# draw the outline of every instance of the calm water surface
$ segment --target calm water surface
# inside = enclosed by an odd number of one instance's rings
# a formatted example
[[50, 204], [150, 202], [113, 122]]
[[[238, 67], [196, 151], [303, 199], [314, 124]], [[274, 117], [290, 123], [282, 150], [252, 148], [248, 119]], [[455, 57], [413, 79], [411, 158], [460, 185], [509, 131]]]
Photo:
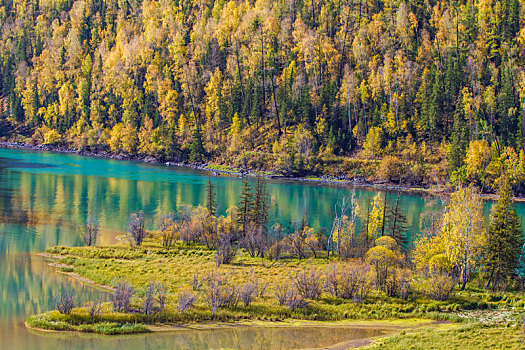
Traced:
[[[26, 330], [22, 323], [28, 315], [53, 309], [53, 295], [64, 290], [75, 290], [85, 301], [94, 299], [100, 292], [56, 273], [32, 253], [44, 251], [48, 247], [56, 245], [81, 245], [77, 228], [90, 218], [98, 221], [100, 226], [99, 244], [115, 243], [115, 237], [125, 229], [128, 216], [134, 211], [143, 210], [153, 226], [163, 214], [176, 211], [183, 204], [199, 204], [205, 201], [208, 176], [206, 172], [129, 162], [51, 153], [0, 149], [0, 349], [111, 349], [121, 345], [147, 349], [182, 348], [235, 348], [283, 348], [328, 345], [313, 341], [326, 339], [321, 330], [254, 329], [187, 332], [183, 333], [112, 338], [74, 335], [46, 336]], [[328, 226], [334, 205], [341, 197], [351, 194], [351, 188], [289, 181], [268, 181], [267, 186], [272, 202], [271, 220], [285, 225], [299, 221], [306, 215], [311, 226], [321, 228]], [[419, 196], [401, 195], [400, 200], [409, 222], [409, 234], [417, 234], [421, 226], [421, 214], [423, 210], [439, 210], [441, 204]], [[225, 214], [227, 207], [236, 206], [243, 181], [234, 177], [220, 176], [211, 178], [216, 188], [219, 212]], [[370, 330], [334, 331], [331, 343], [367, 336]], [[373, 192], [357, 189], [356, 195], [363, 207]], [[304, 342], [283, 344], [281, 339], [298, 339]], [[525, 206], [520, 204], [517, 210], [521, 217], [525, 217]], [[394, 199], [398, 194], [390, 193]]]

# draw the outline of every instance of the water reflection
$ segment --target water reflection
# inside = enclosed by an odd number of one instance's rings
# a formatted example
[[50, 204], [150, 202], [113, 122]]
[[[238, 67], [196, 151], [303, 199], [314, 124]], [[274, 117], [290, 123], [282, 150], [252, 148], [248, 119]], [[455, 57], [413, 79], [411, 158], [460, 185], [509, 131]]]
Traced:
[[[239, 327], [211, 330], [185, 330], [153, 334], [109, 337], [77, 335], [73, 334], [47, 334], [40, 337], [39, 349], [95, 349], [100, 350], [121, 348], [126, 349], [197, 349], [201, 350], [210, 349], [232, 349], [271, 350], [311, 348], [323, 348], [335, 344], [344, 343], [354, 340], [372, 337], [387, 334], [387, 330], [367, 328], [327, 327]], [[33, 333], [29, 338], [41, 335], [40, 333]]]

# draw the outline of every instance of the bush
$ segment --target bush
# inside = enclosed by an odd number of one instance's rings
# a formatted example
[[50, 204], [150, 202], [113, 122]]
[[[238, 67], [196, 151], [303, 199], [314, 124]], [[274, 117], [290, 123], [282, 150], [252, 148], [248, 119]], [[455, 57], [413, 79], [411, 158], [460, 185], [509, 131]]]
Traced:
[[191, 285], [193, 291], [199, 291], [203, 284], [203, 279], [200, 278], [200, 274], [197, 272], [198, 273], [194, 273], [193, 278]]
[[176, 242], [180, 236], [179, 232], [179, 228], [177, 226], [172, 214], [162, 216], [161, 223], [159, 229], [161, 234], [163, 247], [168, 249], [172, 247]]
[[307, 302], [303, 299], [305, 298], [293, 288], [292, 288], [288, 291], [287, 296], [287, 307], [293, 311], [300, 308], [304, 308], [308, 306]]
[[231, 244], [232, 239], [232, 235], [227, 233], [219, 234], [219, 238], [215, 255], [215, 261], [218, 268], [222, 264], [230, 264], [236, 256], [237, 251], [235, 247]]
[[399, 296], [401, 299], [406, 300], [410, 292], [411, 287], [412, 273], [409, 269], [396, 269], [388, 277], [385, 284], [385, 293], [390, 297]]
[[131, 242], [138, 246], [140, 246], [144, 240], [146, 236], [145, 225], [144, 213], [142, 211], [138, 211], [140, 212], [131, 214], [128, 223], [128, 234]]
[[292, 254], [296, 256], [300, 259], [306, 258], [307, 257], [306, 252], [306, 247], [307, 249], [305, 238], [302, 231], [300, 230], [299, 230], [289, 237], [290, 242], [290, 246]]
[[284, 283], [277, 285], [276, 288], [275, 295], [278, 302], [280, 306], [286, 306], [293, 311], [299, 308], [304, 308], [308, 305], [304, 298], [302, 294], [297, 291], [294, 286], [289, 283], [284, 282]]
[[133, 287], [129, 286], [126, 282], [122, 282], [117, 284], [112, 297], [112, 302], [114, 311], [122, 311], [126, 312], [129, 311], [130, 302], [132, 297], [134, 293]]
[[259, 256], [263, 257], [267, 248], [268, 240], [263, 227], [252, 222], [251, 222], [246, 225], [246, 229], [244, 233], [239, 242], [241, 247], [245, 249], [251, 257]]
[[102, 299], [100, 298], [96, 301], [92, 302], [92, 303], [89, 308], [89, 314], [90, 318], [94, 318], [100, 315], [101, 313]]
[[76, 297], [71, 293], [61, 293], [56, 296], [55, 297], [55, 306], [58, 311], [62, 314], [70, 314], [77, 303]]
[[155, 287], [156, 287], [155, 283], [151, 282], [148, 286], [144, 299], [142, 308], [143, 312], [147, 315], [149, 315], [153, 313], [155, 309]]
[[454, 281], [450, 276], [443, 274], [434, 274], [422, 282], [421, 287], [421, 292], [428, 296], [430, 298], [436, 300], [443, 301], [449, 299], [452, 293], [454, 285]]
[[94, 222], [90, 220], [88, 220], [85, 225], [84, 229], [82, 231], [82, 237], [85, 245], [87, 246], [91, 246], [95, 245], [97, 236], [98, 234], [98, 225]]
[[349, 263], [338, 266], [332, 266], [326, 274], [326, 282], [325, 287], [327, 292], [337, 297], [361, 302], [366, 296], [370, 289], [370, 284], [368, 280], [371, 267], [367, 264]]
[[193, 305], [195, 301], [197, 296], [192, 292], [188, 290], [183, 290], [183, 291], [179, 293], [177, 308], [181, 313], [183, 313], [190, 309]]
[[278, 241], [269, 247], [267, 257], [271, 260], [276, 261], [280, 259], [281, 255], [284, 250], [285, 246], [284, 242], [280, 241]]
[[275, 289], [275, 296], [277, 300], [279, 305], [283, 306], [286, 305], [288, 288], [289, 288], [288, 284], [284, 283], [280, 283], [282, 284], [278, 284]]
[[156, 291], [157, 301], [159, 305], [159, 312], [163, 311], [164, 310], [166, 305], [167, 295], [168, 290], [167, 286], [160, 284], [156, 284]]
[[256, 296], [258, 295], [257, 285], [253, 283], [250, 282], [243, 285], [240, 292], [240, 297], [245, 307], [248, 307]]
[[292, 281], [295, 287], [300, 294], [305, 298], [314, 299], [318, 299], [320, 296], [322, 291], [321, 274], [316, 272], [315, 269], [312, 268], [308, 270], [304, 270], [300, 272], [294, 277], [292, 277]]
[[234, 286], [228, 285], [227, 281], [227, 277], [218, 275], [217, 273], [213, 273], [208, 276], [207, 281], [208, 282], [207, 287], [205, 291], [205, 299], [211, 310], [213, 316], [216, 312], [218, 308], [233, 308], [237, 306], [239, 298], [239, 293], [238, 288]]
[[403, 178], [407, 172], [405, 165], [403, 161], [397, 157], [392, 155], [387, 155], [382, 159], [377, 171], [377, 177], [382, 180], [393, 182], [400, 182]]

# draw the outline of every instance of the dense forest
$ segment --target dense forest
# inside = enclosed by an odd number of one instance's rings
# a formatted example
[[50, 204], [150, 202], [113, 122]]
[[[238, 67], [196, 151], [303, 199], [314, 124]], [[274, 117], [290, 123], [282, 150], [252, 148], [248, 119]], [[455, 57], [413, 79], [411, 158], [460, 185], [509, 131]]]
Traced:
[[133, 0], [0, 0], [0, 113], [22, 141], [43, 144], [57, 144], [80, 149], [149, 156], [162, 160], [204, 162], [292, 174], [327, 174], [421, 185], [472, 183], [490, 192], [506, 172], [516, 192], [525, 190], [525, 2], [521, 0], [396, 1], [366, 0], [149, 1]]

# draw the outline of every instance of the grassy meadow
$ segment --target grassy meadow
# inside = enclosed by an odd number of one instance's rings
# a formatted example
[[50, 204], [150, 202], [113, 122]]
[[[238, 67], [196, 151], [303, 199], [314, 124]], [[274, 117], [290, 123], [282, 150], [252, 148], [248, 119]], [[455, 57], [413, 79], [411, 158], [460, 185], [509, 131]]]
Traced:
[[[371, 348], [385, 349], [418, 348], [440, 349], [445, 338], [447, 346], [461, 346], [466, 349], [489, 348], [495, 344], [503, 348], [515, 348], [521, 341], [520, 312], [525, 304], [525, 298], [522, 294], [504, 293], [493, 293], [471, 287], [464, 291], [456, 291], [451, 298], [445, 301], [430, 300], [414, 289], [406, 299], [386, 296], [383, 292], [371, 289], [361, 302], [336, 297], [324, 290], [317, 299], [306, 299], [303, 306], [294, 308], [277, 303], [276, 295], [283, 286], [290, 283], [301, 271], [316, 271], [323, 285], [326, 274], [331, 268], [345, 263], [336, 258], [299, 258], [284, 257], [276, 261], [250, 256], [241, 248], [231, 264], [217, 266], [214, 260], [215, 250], [199, 245], [176, 244], [169, 249], [163, 248], [158, 238], [149, 238], [139, 247], [131, 247], [127, 244], [102, 247], [54, 247], [47, 250], [46, 255], [61, 272], [77, 277], [83, 278], [112, 289], [119, 283], [126, 281], [135, 291], [128, 311], [120, 312], [114, 311], [110, 302], [101, 303], [99, 314], [92, 316], [89, 311], [93, 301], [82, 301], [69, 315], [54, 311], [30, 317], [26, 322], [29, 327], [50, 330], [87, 332], [106, 334], [118, 334], [148, 332], [152, 325], [190, 326], [195, 325], [214, 325], [220, 323], [244, 323], [271, 322], [278, 324], [285, 324], [295, 320], [328, 322], [350, 320], [398, 320], [427, 319], [437, 321], [447, 321], [446, 326], [404, 331], [400, 334], [375, 341]], [[212, 311], [206, 297], [206, 279], [213, 274], [220, 275], [229, 286], [240, 286], [250, 283], [256, 285], [259, 291], [250, 304], [246, 306], [241, 302]], [[141, 312], [148, 286], [153, 281], [166, 287], [166, 305], [163, 310], [149, 314]], [[190, 308], [181, 312], [176, 304], [182, 292], [192, 293], [196, 298]]]

